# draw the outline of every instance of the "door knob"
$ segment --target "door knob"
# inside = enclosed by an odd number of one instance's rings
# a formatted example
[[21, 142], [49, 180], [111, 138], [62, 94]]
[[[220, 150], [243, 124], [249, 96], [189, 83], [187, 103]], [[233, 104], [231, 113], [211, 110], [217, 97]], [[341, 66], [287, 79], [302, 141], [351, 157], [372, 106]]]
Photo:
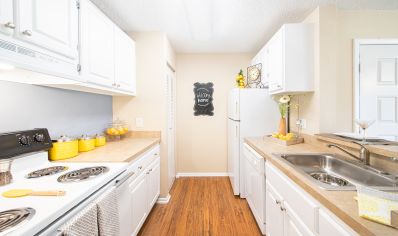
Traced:
[[21, 33], [27, 36], [32, 36], [32, 31], [28, 30], [26, 30]]
[[15, 24], [14, 24], [11, 22], [6, 22], [8, 23], [4, 24], [4, 26], [11, 29], [15, 29], [16, 28]]

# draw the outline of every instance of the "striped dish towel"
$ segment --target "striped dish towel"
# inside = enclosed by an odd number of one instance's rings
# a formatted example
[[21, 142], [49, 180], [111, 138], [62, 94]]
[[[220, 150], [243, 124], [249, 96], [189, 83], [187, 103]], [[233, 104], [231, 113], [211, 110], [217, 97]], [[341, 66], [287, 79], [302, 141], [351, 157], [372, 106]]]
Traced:
[[92, 203], [85, 208], [60, 228], [62, 235], [67, 236], [98, 236], [98, 231], [97, 212], [97, 208], [96, 204]]
[[100, 236], [119, 236], [119, 231], [120, 227], [119, 222], [118, 206], [116, 190], [112, 189], [99, 197], [96, 202], [98, 217], [98, 227]]

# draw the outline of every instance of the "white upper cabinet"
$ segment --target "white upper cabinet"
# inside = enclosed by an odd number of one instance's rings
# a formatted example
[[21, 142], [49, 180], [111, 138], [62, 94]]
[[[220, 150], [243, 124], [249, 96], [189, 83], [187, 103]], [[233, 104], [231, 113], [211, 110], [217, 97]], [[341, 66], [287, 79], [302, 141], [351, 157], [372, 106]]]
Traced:
[[7, 34], [5, 35], [9, 35], [13, 34], [14, 30], [16, 26], [15, 25], [13, 17], [13, 0], [0, 0], [0, 33]]
[[306, 24], [301, 23], [297, 24], [284, 24], [281, 28], [269, 41], [256, 57], [261, 59], [254, 60], [262, 62], [262, 79], [264, 84], [268, 85], [270, 94], [287, 94], [304, 93], [313, 91], [314, 71], [314, 41], [313, 24]]
[[93, 4], [89, 0], [81, 1], [81, 29], [80, 33], [81, 39], [81, 54], [82, 74], [88, 82], [111, 87], [114, 86], [115, 61], [114, 57], [114, 24]]
[[114, 33], [115, 53], [115, 84], [118, 89], [126, 91], [131, 93], [135, 95], [136, 91], [136, 70], [135, 63], [136, 65], [135, 52], [135, 42], [125, 33], [119, 28], [115, 27]]
[[252, 60], [250, 65], [254, 65], [261, 64], [261, 81], [264, 86], [267, 87], [269, 82], [268, 73], [268, 58], [267, 51], [268, 49], [265, 45], [256, 55]]
[[18, 33], [15, 35], [20, 39], [28, 42], [53, 52], [58, 53], [71, 59], [78, 59], [78, 8], [76, 0], [18, 0], [18, 22]]
[[107, 87], [114, 91], [121, 91], [122, 94], [136, 95], [135, 58], [135, 42], [125, 33], [119, 28], [94, 5], [88, 0], [81, 0], [81, 29], [80, 33], [81, 41], [81, 74], [89, 83]]

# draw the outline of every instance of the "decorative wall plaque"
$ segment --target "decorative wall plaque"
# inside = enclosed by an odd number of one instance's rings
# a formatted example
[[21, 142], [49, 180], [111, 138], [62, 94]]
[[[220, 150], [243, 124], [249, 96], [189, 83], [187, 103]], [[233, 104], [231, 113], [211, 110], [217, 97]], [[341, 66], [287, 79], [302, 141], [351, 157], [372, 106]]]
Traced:
[[210, 83], [198, 83], [198, 82], [194, 84], [195, 105], [194, 106], [194, 115], [197, 116], [203, 115], [212, 116], [214, 115], [213, 96], [214, 89], [213, 87], [213, 83], [209, 82]]

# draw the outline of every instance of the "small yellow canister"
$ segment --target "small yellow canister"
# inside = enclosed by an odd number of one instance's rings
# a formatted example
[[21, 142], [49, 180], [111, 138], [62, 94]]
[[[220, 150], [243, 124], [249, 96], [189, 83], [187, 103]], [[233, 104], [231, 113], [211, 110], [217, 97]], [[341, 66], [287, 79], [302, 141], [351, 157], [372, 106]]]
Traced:
[[82, 135], [79, 139], [78, 144], [78, 148], [79, 152], [85, 152], [90, 151], [94, 149], [95, 149], [95, 139], [92, 137], [86, 135]]
[[105, 146], [104, 145], [106, 144], [106, 140], [105, 136], [97, 134], [95, 137], [95, 147]]
[[62, 160], [72, 158], [78, 155], [78, 141], [75, 139], [70, 138], [64, 135], [63, 135], [57, 140], [53, 141], [53, 146], [49, 151], [49, 159], [53, 161], [60, 160]]

